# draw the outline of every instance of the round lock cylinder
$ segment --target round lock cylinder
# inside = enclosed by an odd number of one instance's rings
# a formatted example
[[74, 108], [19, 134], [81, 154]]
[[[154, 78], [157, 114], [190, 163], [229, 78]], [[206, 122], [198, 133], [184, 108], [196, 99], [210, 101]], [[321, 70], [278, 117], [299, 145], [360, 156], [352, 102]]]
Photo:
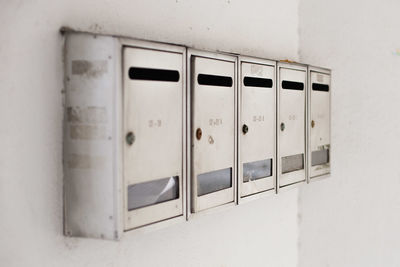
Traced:
[[202, 136], [202, 132], [201, 128], [198, 128], [196, 131], [196, 136], [197, 140], [200, 140]]
[[128, 145], [132, 145], [133, 144], [135, 140], [135, 136], [133, 132], [128, 132], [126, 136], [126, 141]]
[[247, 134], [249, 130], [248, 126], [245, 124], [242, 126], [242, 130], [243, 134]]

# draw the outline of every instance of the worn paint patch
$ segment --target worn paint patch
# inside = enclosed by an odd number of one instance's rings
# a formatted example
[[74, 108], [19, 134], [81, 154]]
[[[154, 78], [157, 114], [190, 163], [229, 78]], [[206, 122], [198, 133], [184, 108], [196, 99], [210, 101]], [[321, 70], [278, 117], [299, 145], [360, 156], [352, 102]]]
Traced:
[[92, 61], [84, 60], [73, 60], [72, 63], [72, 74], [75, 75], [80, 75], [90, 77], [97, 77], [107, 73], [108, 63], [106, 60], [96, 60]]
[[78, 169], [103, 169], [105, 165], [106, 161], [105, 157], [101, 156], [85, 155], [75, 154], [71, 154], [68, 158], [68, 166], [69, 168]]
[[107, 121], [107, 111], [105, 107], [67, 107], [67, 118], [68, 122], [77, 123], [99, 123], [97, 124], [106, 123]]
[[70, 135], [71, 139], [95, 140], [101, 140], [106, 139], [106, 127], [104, 126], [88, 125], [72, 125], [70, 128]]
[[263, 72], [263, 70], [262, 66], [254, 64], [252, 64], [250, 69], [251, 73], [251, 74], [258, 75], [262, 76]]
[[317, 74], [317, 80], [319, 83], [323, 83], [324, 81], [324, 76], [321, 74]]

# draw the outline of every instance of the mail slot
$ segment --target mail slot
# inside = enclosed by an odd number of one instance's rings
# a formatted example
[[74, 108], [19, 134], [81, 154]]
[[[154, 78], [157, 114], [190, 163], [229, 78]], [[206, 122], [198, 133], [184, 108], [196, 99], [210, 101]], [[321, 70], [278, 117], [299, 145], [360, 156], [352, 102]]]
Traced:
[[306, 123], [306, 103], [307, 71], [307, 67], [300, 64], [278, 63], [278, 118], [277, 122], [278, 142], [278, 165], [277, 170], [279, 187], [283, 187], [305, 181], [306, 179]]
[[64, 224], [65, 234], [69, 236], [80, 236], [107, 239], [119, 239], [128, 230], [142, 231], [143, 228], [155, 228], [186, 219], [186, 47], [116, 37], [96, 35], [71, 31], [66, 33], [65, 58], [65, 113], [64, 150]]
[[331, 74], [330, 70], [311, 66], [309, 66], [308, 71], [309, 91], [308, 89], [309, 117], [308, 123], [309, 135], [309, 161], [308, 165], [309, 175], [308, 174], [310, 180], [318, 177], [323, 177], [330, 173], [330, 147], [331, 149], [330, 140], [330, 106], [331, 84]]
[[184, 90], [183, 54], [166, 51], [158, 51], [150, 49], [125, 46], [123, 50], [124, 102], [124, 130], [125, 138], [124, 153], [125, 201], [126, 205], [125, 228], [130, 229], [178, 216], [183, 214], [183, 174], [182, 170], [183, 132], [183, 100]]
[[244, 197], [274, 189], [276, 173], [275, 167], [276, 165], [275, 150], [276, 144], [276, 92], [275, 71], [276, 63], [272, 61], [246, 57], [240, 57], [239, 66], [240, 71], [239, 92], [239, 104], [240, 108], [239, 117], [239, 165], [238, 165], [240, 197]]
[[235, 157], [236, 149], [236, 135], [235, 131], [236, 115], [235, 103], [236, 99], [236, 57], [193, 50], [188, 51], [188, 62], [190, 66], [190, 111], [189, 109], [191, 146], [190, 148], [191, 162], [191, 212], [193, 213], [235, 201], [236, 175]]

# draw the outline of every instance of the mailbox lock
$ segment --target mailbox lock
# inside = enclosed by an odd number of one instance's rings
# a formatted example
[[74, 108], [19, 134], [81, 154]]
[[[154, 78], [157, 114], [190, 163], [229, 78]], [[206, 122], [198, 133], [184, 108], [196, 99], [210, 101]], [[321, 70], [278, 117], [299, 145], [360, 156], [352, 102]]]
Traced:
[[201, 128], [198, 128], [196, 131], [196, 136], [197, 140], [200, 140], [202, 136], [202, 132]]
[[285, 129], [285, 124], [282, 122], [280, 125], [281, 132], [282, 131], [286, 130]]
[[247, 125], [245, 123], [242, 127], [242, 130], [243, 134], [246, 134], [249, 130]]
[[126, 136], [126, 141], [128, 145], [132, 145], [135, 140], [135, 134], [134, 136], [133, 132], [128, 132]]
[[315, 125], [315, 121], [313, 119], [311, 122], [311, 126], [313, 129]]

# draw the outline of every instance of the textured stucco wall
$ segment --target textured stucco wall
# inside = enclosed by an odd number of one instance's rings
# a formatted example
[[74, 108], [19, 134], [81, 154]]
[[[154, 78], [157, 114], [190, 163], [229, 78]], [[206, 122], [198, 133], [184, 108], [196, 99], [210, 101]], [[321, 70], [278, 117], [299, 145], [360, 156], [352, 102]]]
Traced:
[[308, 267], [335, 266], [341, 267], [368, 266], [400, 266], [400, 260], [400, 212], [400, 144], [399, 139], [400, 133], [399, 106], [400, 100], [400, 21], [399, 17], [400, 1], [381, 1], [376, 0], [360, 1], [300, 0], [300, 59], [305, 62], [329, 67], [333, 69], [332, 89], [332, 178], [303, 187], [300, 193], [300, 243], [299, 258], [300, 266]]

